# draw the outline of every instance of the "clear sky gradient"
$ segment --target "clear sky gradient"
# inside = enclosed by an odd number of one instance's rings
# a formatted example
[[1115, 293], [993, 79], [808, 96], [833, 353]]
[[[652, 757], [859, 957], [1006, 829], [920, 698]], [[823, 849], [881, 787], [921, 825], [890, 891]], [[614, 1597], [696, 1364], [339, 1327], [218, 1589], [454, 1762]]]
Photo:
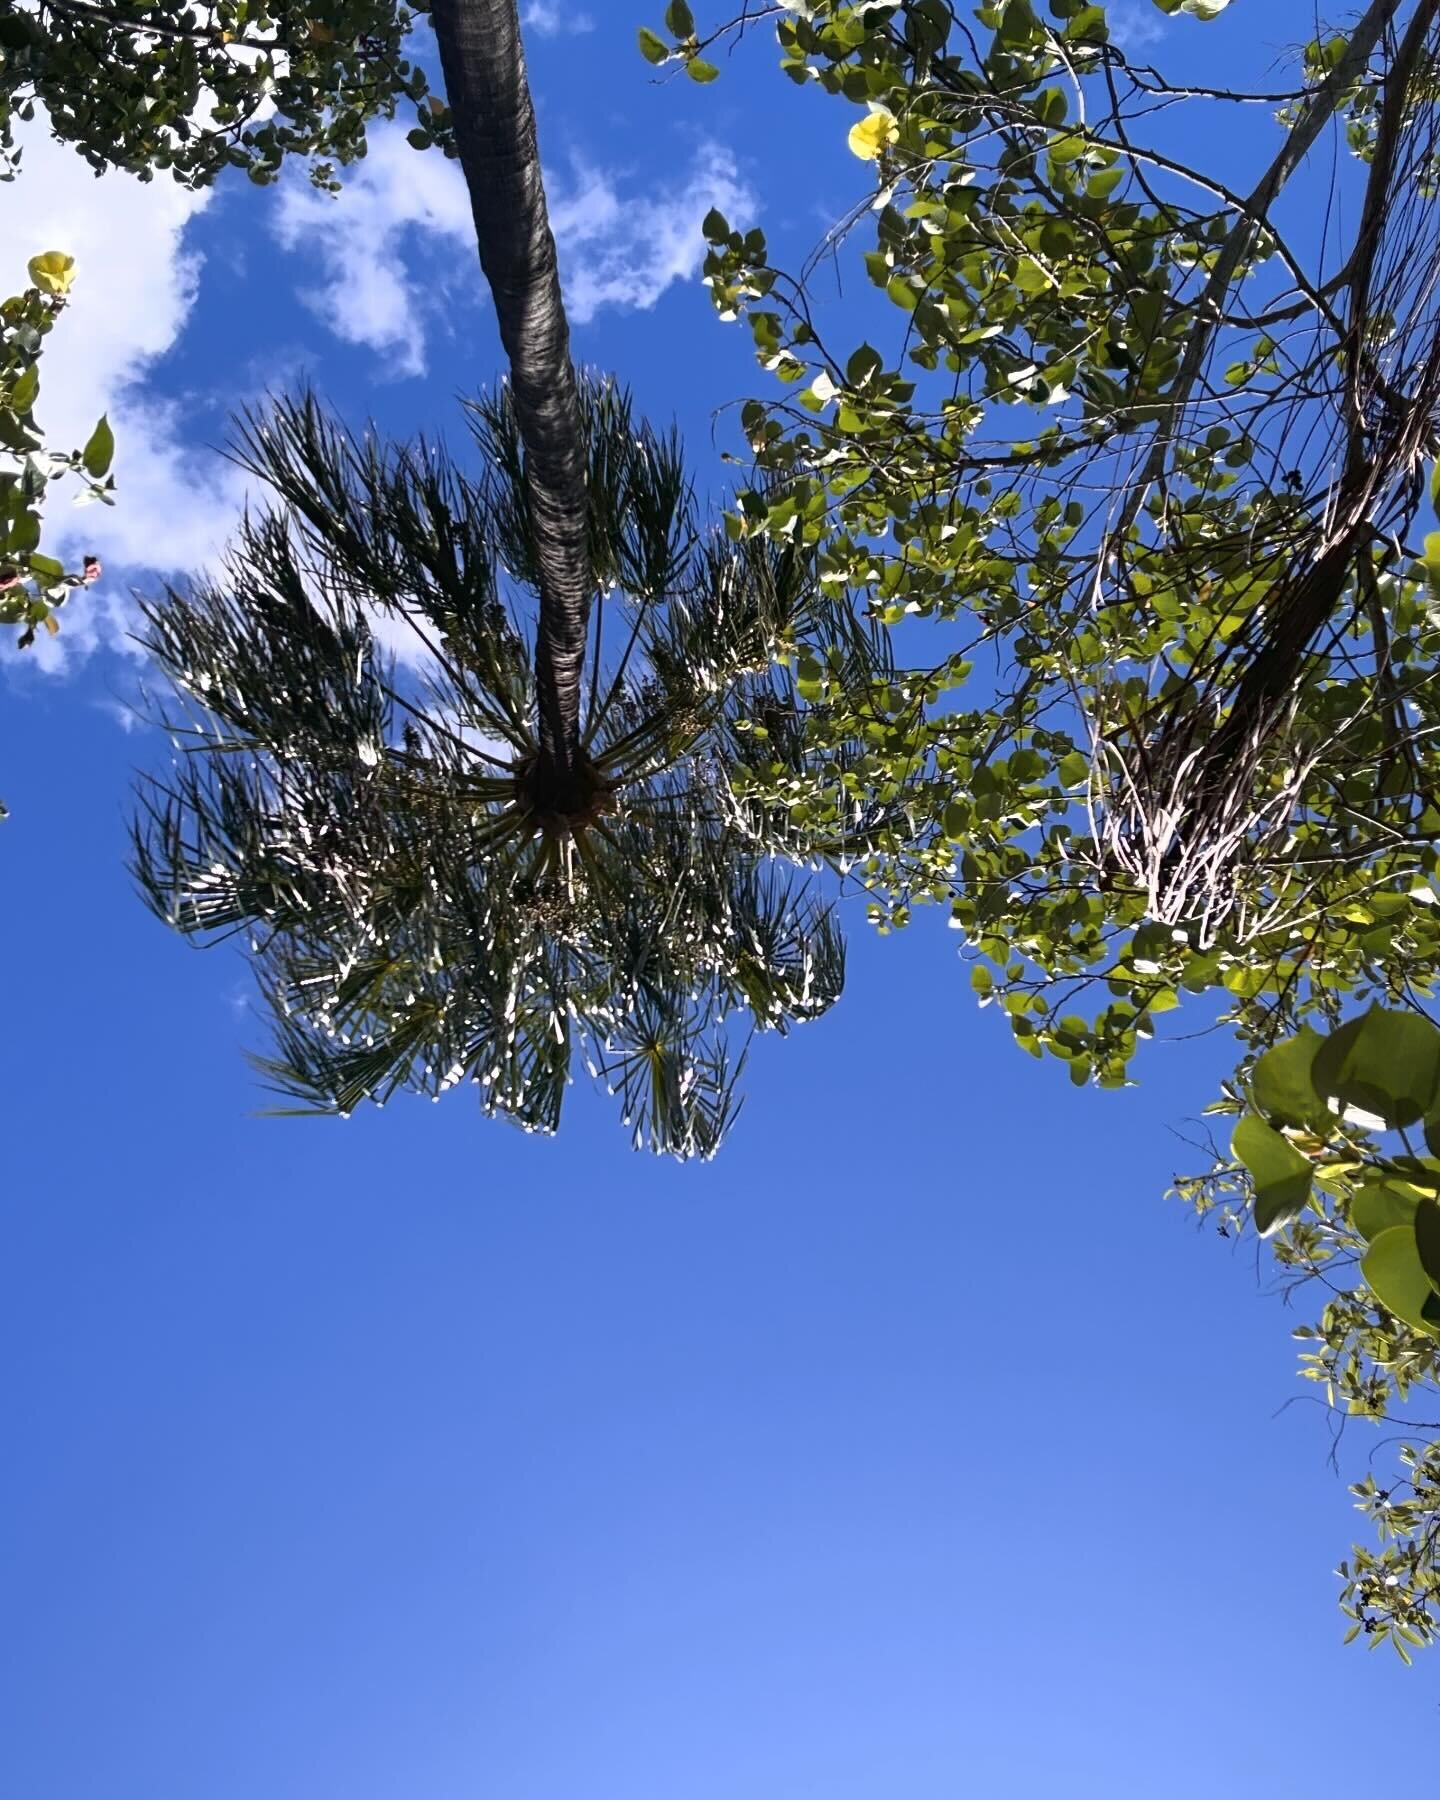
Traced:
[[[462, 1091], [337, 1122], [257, 1119], [243, 966], [227, 952], [193, 954], [143, 912], [121, 867], [129, 776], [165, 745], [119, 723], [142, 675], [109, 622], [50, 673], [29, 669], [0, 688], [5, 1034], [0, 1053], [0, 1794], [8, 1800], [1285, 1800], [1411, 1777], [1436, 1745], [1436, 1669], [1343, 1649], [1330, 1571], [1362, 1524], [1327, 1459], [1327, 1422], [1295, 1377], [1289, 1317], [1256, 1265], [1161, 1198], [1172, 1174], [1204, 1160], [1181, 1140], [1226, 1066], [1226, 1045], [1206, 1039], [1152, 1048], [1133, 1091], [1086, 1094], [1014, 1050], [998, 1016], [978, 1011], [941, 918], [882, 942], [853, 917], [850, 992], [829, 1018], [753, 1055], [745, 1113], [717, 1163], [687, 1168], [633, 1156], [607, 1102], [573, 1089], [561, 1138], [543, 1142], [481, 1119]], [[161, 345], [96, 367], [127, 370], [118, 473], [133, 536], [106, 552], [120, 605], [226, 498], [210, 453], [227, 407], [304, 371], [350, 416], [406, 430], [458, 423], [450, 397], [498, 370], [491, 315], [443, 194], [394, 165], [348, 249], [293, 196], [289, 237], [275, 231], [282, 195], [231, 191], [167, 230], [151, 289], [170, 283]], [[705, 483], [722, 487], [713, 410], [762, 379], [684, 265], [695, 190], [730, 182], [782, 239], [804, 246], [857, 190], [843, 107], [784, 83], [756, 40], [712, 90], [649, 85], [628, 4], [591, 0], [592, 30], [532, 37], [546, 156], [568, 204], [578, 354], [629, 378], [656, 416], [680, 415]], [[1155, 55], [1174, 67], [1260, 76], [1309, 29], [1301, 8], [1239, 0], [1216, 26], [1156, 19]], [[80, 190], [47, 222], [43, 193], [0, 190], [0, 217], [79, 229]], [[1212, 151], [1243, 175], [1272, 142], [1264, 119]], [[1354, 1431], [1342, 1450], [1351, 1477], [1380, 1436]], [[151, 196], [93, 187], [112, 218]], [[164, 507], [139, 493], [143, 469], [166, 471]]]

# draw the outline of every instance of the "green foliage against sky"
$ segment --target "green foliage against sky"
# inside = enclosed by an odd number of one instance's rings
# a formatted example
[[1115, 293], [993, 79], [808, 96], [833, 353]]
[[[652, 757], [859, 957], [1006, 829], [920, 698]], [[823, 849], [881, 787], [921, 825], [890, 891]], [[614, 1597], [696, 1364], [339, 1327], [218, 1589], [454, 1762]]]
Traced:
[[[397, 6], [393, 0], [318, 0], [302, 5], [235, 0], [194, 7], [175, 0], [40, 0], [35, 7], [0, 11], [0, 183], [16, 179], [24, 164], [15, 131], [37, 117], [96, 170], [123, 169], [146, 181], [162, 170], [190, 187], [208, 186], [224, 168], [240, 169], [261, 186], [273, 182], [287, 156], [306, 162], [315, 185], [336, 190], [335, 166], [364, 155], [368, 124], [413, 109], [412, 144], [454, 151], [449, 111], [405, 52], [423, 7]], [[57, 609], [74, 590], [99, 578], [100, 564], [88, 556], [78, 571], [68, 571], [39, 548], [41, 506], [50, 482], [72, 474], [86, 480], [81, 498], [112, 503], [114, 441], [104, 416], [82, 450], [58, 453], [46, 443], [35, 415], [42, 341], [63, 309], [75, 259], [63, 250], [31, 246], [30, 287], [0, 305], [0, 624], [18, 626], [21, 648], [32, 642], [35, 629], [58, 630]]]
[[402, 110], [415, 112], [414, 142], [450, 141], [448, 112], [408, 53], [420, 6], [397, 5], [395, 0], [216, 0], [202, 7], [177, 0], [39, 0], [33, 9], [6, 8], [0, 20], [0, 180], [15, 172], [14, 128], [41, 107], [51, 129], [98, 170], [119, 166], [148, 181], [158, 169], [191, 186], [207, 185], [225, 167], [243, 168], [257, 183], [271, 182], [288, 156], [307, 162], [318, 185], [335, 186], [333, 168], [363, 154], [367, 125]]
[[78, 498], [110, 503], [113, 479], [109, 474], [115, 439], [103, 415], [82, 448], [61, 454], [46, 448], [35, 415], [40, 389], [40, 363], [45, 338], [61, 315], [74, 275], [74, 259], [53, 250], [31, 258], [29, 265], [30, 286], [0, 304], [0, 623], [21, 626], [20, 647], [32, 641], [37, 627], [58, 631], [57, 611], [74, 589], [94, 581], [101, 571], [95, 557], [86, 557], [79, 571], [67, 571], [60, 561], [41, 552], [42, 506], [51, 483], [73, 475], [83, 484]]
[[[353, 440], [307, 396], [248, 422], [237, 453], [274, 499], [246, 520], [218, 577], [146, 608], [148, 645], [179, 694], [168, 724], [184, 754], [146, 789], [136, 836], [138, 877], [155, 911], [200, 941], [248, 934], [277, 1046], [261, 1066], [271, 1084], [302, 1110], [342, 1113], [405, 1089], [435, 1098], [464, 1082], [484, 1112], [545, 1133], [558, 1129], [566, 1088], [583, 1066], [614, 1095], [636, 1146], [681, 1157], [713, 1155], [730, 1123], [748, 1038], [821, 1016], [841, 993], [845, 953], [831, 907], [734, 815], [725, 777], [731, 731], [749, 710], [781, 706], [766, 671], [800, 631], [857, 639], [847, 610], [818, 601], [804, 550], [757, 541], [735, 546], [705, 527], [674, 438], [651, 432], [611, 383], [581, 382], [592, 566], [599, 590], [581, 731], [594, 799], [583, 816], [556, 817], [533, 778], [540, 759], [535, 638], [541, 599], [531, 500], [509, 388], [467, 409], [479, 452], [472, 470], [434, 446]], [[377, 617], [409, 630], [432, 658], [423, 677], [387, 658], [371, 626]]]
[[[1100, 4], [847, 4], [823, 0], [706, 21], [676, 7], [640, 47], [660, 69], [714, 59], [768, 16], [787, 78], [833, 97], [835, 126], [869, 176], [812, 261], [794, 270], [771, 262], [764, 231], [711, 215], [706, 277], [721, 319], [745, 321], [767, 382], [741, 415], [761, 481], [740, 496], [731, 530], [814, 545], [822, 582], [862, 591], [914, 665], [861, 686], [817, 656], [797, 668], [804, 709], [775, 755], [762, 742], [748, 766], [751, 799], [864, 887], [881, 928], [903, 925], [917, 902], [943, 903], [961, 934], [974, 988], [1031, 1056], [1058, 1058], [1076, 1083], [1124, 1084], [1141, 1041], [1182, 1004], [1236, 1029], [1245, 1059], [1218, 1111], [1243, 1109], [1252, 1059], [1273, 1044], [1309, 1044], [1354, 1016], [1420, 1015], [1439, 974], [1440, 545], [1425, 488], [1440, 439], [1437, 6], [1380, 0], [1301, 44], [1261, 90], [1194, 85], [1183, 45], [1224, 7], [1195, 1], [1165, 43], [1132, 57]], [[1352, 1283], [1324, 1314], [1321, 1365], [1337, 1405], [1373, 1415], [1406, 1387], [1435, 1380], [1429, 1320], [1394, 1309], [1420, 1264], [1392, 1241], [1360, 1265], [1346, 1190], [1311, 1186], [1328, 1143], [1260, 1107], [1191, 1199], [1244, 1190], [1292, 1269]], [[1371, 1637], [1433, 1634], [1434, 1447], [1401, 1536], [1414, 1550]], [[1213, 144], [1240, 119], [1258, 148], [1253, 175], [1235, 189], [1174, 146]], [[885, 302], [829, 300], [815, 273], [833, 260]]]

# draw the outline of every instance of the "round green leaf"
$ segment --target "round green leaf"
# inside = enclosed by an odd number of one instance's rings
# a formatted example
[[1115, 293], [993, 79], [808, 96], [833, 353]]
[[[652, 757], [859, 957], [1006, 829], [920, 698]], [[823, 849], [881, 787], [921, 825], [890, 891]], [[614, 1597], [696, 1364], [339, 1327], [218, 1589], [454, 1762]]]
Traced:
[[1232, 1153], [1251, 1175], [1255, 1190], [1254, 1221], [1261, 1235], [1268, 1236], [1299, 1214], [1310, 1196], [1312, 1174], [1311, 1165], [1287, 1140], [1255, 1114], [1245, 1114], [1238, 1123], [1232, 1138]]
[[1385, 1307], [1399, 1319], [1419, 1329], [1429, 1328], [1422, 1311], [1435, 1292], [1420, 1261], [1414, 1230], [1407, 1226], [1394, 1226], [1379, 1233], [1362, 1260], [1361, 1269], [1367, 1283]]
[[28, 510], [23, 512], [14, 520], [9, 529], [7, 549], [9, 553], [25, 554], [35, 549], [40, 539], [40, 519], [36, 513]]
[[862, 387], [883, 371], [884, 362], [880, 352], [867, 343], [862, 343], [849, 357], [846, 368], [846, 380], [851, 386]]
[[1256, 1063], [1251, 1086], [1252, 1096], [1257, 1106], [1270, 1117], [1293, 1125], [1307, 1125], [1325, 1118], [1326, 1108], [1312, 1081], [1313, 1063], [1323, 1041], [1318, 1033], [1304, 1026], [1297, 1035], [1278, 1044], [1264, 1054]]
[[1333, 1032], [1316, 1051], [1310, 1072], [1318, 1093], [1334, 1100], [1342, 1111], [1352, 1107], [1381, 1118], [1388, 1129], [1414, 1124], [1429, 1112], [1440, 1088], [1440, 1031], [1416, 1013], [1390, 1011], [1376, 1007]]
[[670, 52], [666, 44], [654, 31], [641, 27], [637, 34], [639, 49], [647, 61], [653, 65], [662, 64], [668, 59]]
[[690, 79], [700, 84], [707, 84], [717, 80], [720, 71], [717, 66], [699, 57], [690, 57], [686, 62], [686, 71]]
[[1381, 1179], [1364, 1184], [1356, 1191], [1350, 1202], [1350, 1217], [1355, 1229], [1369, 1242], [1383, 1231], [1397, 1225], [1412, 1225], [1418, 1203], [1416, 1195], [1407, 1195]]
[[1415, 1214], [1414, 1229], [1419, 1261], [1432, 1285], [1440, 1291], [1440, 1204], [1428, 1199], [1423, 1199], [1418, 1202]]

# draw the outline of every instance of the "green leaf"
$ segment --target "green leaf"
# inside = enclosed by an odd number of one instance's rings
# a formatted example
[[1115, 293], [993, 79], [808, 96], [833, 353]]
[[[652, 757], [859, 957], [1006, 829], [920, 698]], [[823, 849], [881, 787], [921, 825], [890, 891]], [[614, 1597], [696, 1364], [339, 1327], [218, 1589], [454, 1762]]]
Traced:
[[669, 59], [670, 51], [665, 42], [653, 31], [643, 27], [638, 30], [637, 36], [640, 52], [649, 63], [659, 66]]
[[16, 379], [10, 393], [9, 404], [17, 413], [23, 414], [30, 411], [38, 394], [39, 378], [39, 364], [33, 364]]
[[1440, 1031], [1418, 1014], [1375, 1008], [1332, 1033], [1317, 1050], [1312, 1065], [1312, 1079], [1319, 1094], [1335, 1101], [1341, 1110], [1356, 1109], [1381, 1119], [1388, 1129], [1413, 1125], [1430, 1111], [1440, 1091]]
[[709, 84], [718, 78], [719, 71], [717, 66], [699, 57], [691, 57], [686, 62], [686, 71], [691, 80], [701, 84]]
[[52, 583], [60, 581], [64, 575], [64, 565], [57, 559], [34, 552], [29, 558], [30, 571], [43, 582]]
[[1415, 1232], [1410, 1226], [1394, 1226], [1379, 1233], [1361, 1262], [1361, 1271], [1367, 1283], [1385, 1307], [1399, 1319], [1419, 1329], [1428, 1328], [1422, 1312], [1435, 1291], [1420, 1260]]
[[1427, 533], [1423, 540], [1422, 559], [1427, 581], [1432, 597], [1440, 595], [1440, 531]]
[[1313, 1085], [1312, 1065], [1323, 1040], [1316, 1032], [1305, 1026], [1293, 1037], [1283, 1041], [1265, 1053], [1256, 1063], [1251, 1084], [1252, 1098], [1260, 1110], [1271, 1118], [1287, 1124], [1305, 1125], [1324, 1120], [1327, 1108]]
[[1396, 1225], [1411, 1225], [1419, 1202], [1417, 1196], [1405, 1194], [1383, 1180], [1375, 1180], [1362, 1185], [1354, 1194], [1350, 1202], [1350, 1216], [1355, 1229], [1369, 1242], [1381, 1232]]
[[1087, 782], [1090, 774], [1090, 760], [1082, 751], [1076, 750], [1068, 753], [1061, 758], [1057, 766], [1057, 773], [1066, 788], [1079, 787]]
[[422, 127], [417, 126], [406, 133], [406, 142], [419, 151], [430, 148], [433, 144], [434, 140], [431, 134]]
[[665, 11], [664, 19], [667, 29], [671, 31], [677, 39], [687, 39], [695, 35], [695, 21], [690, 7], [685, 0], [671, 0]]
[[1232, 1153], [1251, 1175], [1255, 1190], [1254, 1220], [1261, 1236], [1268, 1236], [1302, 1212], [1311, 1192], [1312, 1169], [1308, 1161], [1279, 1133], [1252, 1112], [1239, 1120], [1232, 1138]]
[[891, 277], [886, 290], [892, 302], [907, 311], [914, 311], [918, 303], [919, 295], [917, 291], [905, 277], [898, 273]]
[[1429, 1280], [1436, 1289], [1440, 1291], [1440, 1205], [1429, 1199], [1421, 1199], [1417, 1205], [1413, 1226], [1419, 1260]]
[[1108, 40], [1108, 27], [1103, 7], [1093, 4], [1084, 6], [1067, 20], [1064, 34], [1067, 40], [1076, 40], [1091, 43], [1102, 43]]
[[107, 417], [103, 414], [82, 451], [82, 461], [87, 473], [98, 480], [109, 471], [114, 456], [115, 444], [114, 436]]
[[1002, 15], [998, 29], [998, 40], [1007, 47], [1021, 47], [1028, 44], [1036, 26], [1035, 18], [1027, 0], [1010, 0]]
[[849, 357], [846, 367], [846, 380], [853, 387], [863, 387], [883, 370], [884, 364], [880, 353], [867, 343], [862, 343]]

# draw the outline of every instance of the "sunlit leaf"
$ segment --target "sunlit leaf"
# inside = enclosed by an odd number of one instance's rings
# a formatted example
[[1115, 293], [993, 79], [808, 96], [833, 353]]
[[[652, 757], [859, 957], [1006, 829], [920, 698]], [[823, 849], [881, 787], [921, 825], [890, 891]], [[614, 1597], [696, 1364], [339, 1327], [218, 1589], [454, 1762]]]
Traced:
[[1232, 1139], [1232, 1153], [1251, 1175], [1255, 1189], [1254, 1221], [1262, 1236], [1270, 1235], [1301, 1213], [1311, 1193], [1312, 1166], [1282, 1135], [1254, 1114], [1245, 1114], [1237, 1124]]

